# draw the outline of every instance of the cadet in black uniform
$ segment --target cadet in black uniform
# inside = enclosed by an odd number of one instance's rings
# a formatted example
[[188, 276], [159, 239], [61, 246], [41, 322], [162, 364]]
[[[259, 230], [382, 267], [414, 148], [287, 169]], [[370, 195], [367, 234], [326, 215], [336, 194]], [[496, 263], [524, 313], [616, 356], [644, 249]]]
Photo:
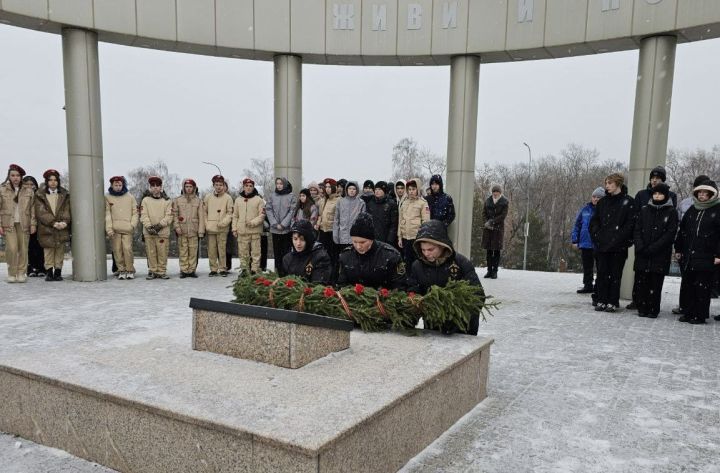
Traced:
[[365, 212], [359, 214], [350, 231], [352, 245], [344, 250], [339, 257], [337, 286], [360, 284], [377, 289], [381, 288], [394, 289], [405, 289], [406, 283], [406, 271], [404, 262], [399, 252], [389, 244], [375, 240], [375, 231], [372, 217]]
[[297, 222], [291, 227], [292, 237], [292, 244], [291, 251], [286, 254], [283, 259], [283, 265], [288, 275], [293, 275], [301, 277], [309, 282], [324, 284], [331, 284], [331, 263], [329, 255], [321, 243], [316, 241], [315, 235], [312, 223], [308, 220], [302, 220]]
[[[472, 263], [467, 257], [455, 252], [452, 241], [448, 237], [446, 226], [439, 220], [431, 220], [422, 224], [419, 229], [413, 245], [418, 257], [413, 263], [408, 276], [408, 290], [425, 295], [432, 285], [443, 287], [450, 281], [464, 280], [475, 286], [482, 286]], [[439, 329], [446, 334], [459, 332], [477, 336], [479, 324], [479, 312], [471, 314], [467, 332], [461, 332], [458, 326], [426, 327], [432, 329]]]

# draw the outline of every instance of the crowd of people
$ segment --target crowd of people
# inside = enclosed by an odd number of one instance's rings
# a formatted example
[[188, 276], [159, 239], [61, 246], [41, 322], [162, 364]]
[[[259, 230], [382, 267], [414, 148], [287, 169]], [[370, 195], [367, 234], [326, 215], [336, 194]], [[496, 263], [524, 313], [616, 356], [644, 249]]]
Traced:
[[[603, 187], [599, 187], [592, 192], [590, 201], [578, 213], [572, 235], [572, 243], [581, 251], [584, 272], [583, 285], [577, 292], [592, 294], [592, 303], [597, 311], [614, 312], [619, 309], [621, 278], [630, 247], [634, 247], [634, 276], [631, 302], [626, 308], [636, 310], [639, 317], [656, 318], [659, 314], [664, 278], [669, 272], [674, 251], [681, 273], [680, 303], [672, 312], [680, 315], [679, 321], [694, 324], [704, 324], [709, 317], [710, 297], [717, 297], [720, 280], [720, 201], [717, 183], [704, 174], [695, 179], [691, 196], [679, 203], [675, 194], [666, 183], [666, 170], [659, 165], [650, 172], [648, 185], [633, 197], [629, 196], [623, 174], [615, 173], [607, 176]], [[593, 265], [598, 275], [593, 283]]]

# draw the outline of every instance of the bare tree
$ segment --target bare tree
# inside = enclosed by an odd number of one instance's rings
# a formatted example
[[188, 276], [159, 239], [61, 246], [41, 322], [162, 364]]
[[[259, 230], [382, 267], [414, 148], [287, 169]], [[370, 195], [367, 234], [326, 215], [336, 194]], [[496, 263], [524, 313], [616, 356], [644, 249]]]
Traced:
[[161, 178], [163, 182], [163, 189], [168, 196], [177, 195], [181, 194], [181, 178], [176, 174], [170, 172], [166, 163], [162, 160], [158, 160], [150, 165], [135, 168], [128, 172], [127, 179], [129, 193], [132, 193], [139, 202], [142, 198], [143, 194], [148, 188], [148, 178], [152, 176], [156, 176]]
[[411, 138], [403, 138], [393, 147], [392, 158], [392, 180], [396, 181], [400, 179], [406, 179], [413, 177], [423, 176], [423, 163], [421, 159], [421, 152], [416, 141]]

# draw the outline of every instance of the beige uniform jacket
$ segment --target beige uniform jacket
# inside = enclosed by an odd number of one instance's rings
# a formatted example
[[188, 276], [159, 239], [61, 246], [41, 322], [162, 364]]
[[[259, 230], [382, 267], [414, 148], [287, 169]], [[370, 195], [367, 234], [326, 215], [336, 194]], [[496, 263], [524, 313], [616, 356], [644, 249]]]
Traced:
[[232, 197], [227, 193], [223, 193], [220, 197], [212, 193], [205, 196], [204, 201], [204, 206], [206, 214], [206, 232], [212, 234], [227, 233], [232, 222], [233, 204]]
[[241, 195], [235, 201], [234, 205], [232, 223], [232, 230], [240, 235], [257, 234], [261, 234], [263, 229], [263, 224], [265, 217], [265, 201], [258, 195], [248, 198]]
[[[8, 230], [12, 231], [15, 223], [15, 192], [8, 181], [0, 186], [0, 223], [4, 230]], [[32, 189], [21, 187], [18, 193], [18, 200], [20, 223], [24, 232], [30, 233], [31, 226], [36, 226], [36, 221], [34, 203], [34, 193]]]
[[336, 194], [329, 198], [326, 198], [323, 206], [321, 215], [320, 219], [319, 230], [325, 232], [333, 232], [333, 225], [336, 211], [336, 207], [339, 200], [339, 198]]
[[106, 233], [132, 234], [138, 223], [137, 201], [133, 195], [128, 192], [120, 196], [115, 196], [110, 194], [106, 194], [106, 213], [105, 217], [106, 227]]
[[172, 200], [161, 198], [155, 198], [151, 196], [145, 196], [141, 202], [141, 214], [140, 218], [144, 228], [143, 233], [148, 236], [147, 227], [154, 225], [159, 224], [163, 227], [158, 231], [157, 236], [168, 238], [170, 235], [170, 229], [173, 222], [172, 205]]
[[205, 234], [205, 223], [206, 215], [203, 202], [196, 194], [189, 197], [185, 194], [173, 200], [173, 206], [174, 226], [175, 230], [181, 230], [179, 235], [193, 237]]
[[427, 201], [421, 197], [414, 198], [406, 197], [402, 202], [399, 213], [398, 237], [410, 240], [415, 239], [420, 226], [423, 223], [430, 220], [430, 213]]

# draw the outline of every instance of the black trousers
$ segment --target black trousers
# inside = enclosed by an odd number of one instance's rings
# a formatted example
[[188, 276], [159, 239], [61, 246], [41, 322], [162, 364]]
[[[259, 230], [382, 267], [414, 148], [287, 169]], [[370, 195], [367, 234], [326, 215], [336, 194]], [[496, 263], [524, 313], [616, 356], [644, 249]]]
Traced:
[[487, 250], [487, 266], [489, 272], [497, 272], [499, 267], [500, 258], [501, 250]]
[[681, 276], [681, 280], [679, 298], [679, 306], [683, 311], [683, 313], [687, 313], [686, 310], [689, 306], [690, 288], [690, 284], [689, 280], [685, 276], [686, 272], [681, 265], [680, 268]]
[[268, 248], [268, 238], [266, 234], [261, 234], [261, 248], [260, 269], [263, 271], [267, 270]]
[[286, 272], [282, 262], [285, 255], [291, 250], [292, 240], [292, 233], [278, 234], [273, 233], [272, 236], [275, 267], [278, 274], [281, 277], [285, 276]]
[[660, 310], [661, 297], [665, 274], [661, 273], [657, 273], [640, 271], [635, 271], [635, 282], [636, 286], [635, 299], [639, 313], [657, 315]]
[[45, 272], [44, 257], [44, 253], [43, 249], [39, 244], [37, 232], [30, 235], [28, 246], [28, 259], [27, 274], [34, 272]]
[[595, 253], [593, 249], [581, 248], [581, 254], [583, 270], [583, 285], [586, 287], [592, 287], [593, 285], [594, 274], [595, 258]]
[[686, 271], [682, 278], [684, 282], [687, 278], [688, 290], [687, 307], [684, 307], [684, 313], [691, 318], [701, 319], [705, 319], [709, 318], [709, 312], [711, 291], [714, 275], [714, 271]]
[[599, 304], [610, 304], [619, 307], [619, 298], [622, 273], [627, 257], [627, 251], [622, 252], [604, 253], [597, 253], [597, 273], [596, 286], [597, 300]]
[[402, 241], [403, 247], [401, 248], [401, 252], [408, 272], [409, 271], [413, 263], [417, 258], [416, 254], [413, 247], [414, 239], [412, 240], [404, 239], [403, 237]]

